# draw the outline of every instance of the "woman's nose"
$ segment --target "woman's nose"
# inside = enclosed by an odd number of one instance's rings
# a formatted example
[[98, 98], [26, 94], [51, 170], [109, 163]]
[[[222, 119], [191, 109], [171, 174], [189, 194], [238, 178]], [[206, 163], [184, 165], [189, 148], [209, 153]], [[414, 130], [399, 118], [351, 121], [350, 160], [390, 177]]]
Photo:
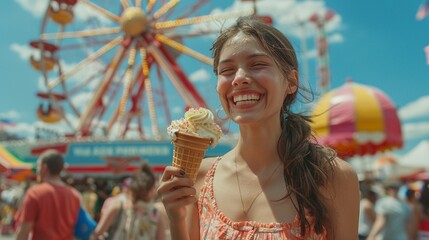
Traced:
[[243, 84], [247, 84], [251, 81], [250, 80], [245, 69], [243, 67], [239, 67], [236, 72], [232, 83], [233, 86], [237, 86]]

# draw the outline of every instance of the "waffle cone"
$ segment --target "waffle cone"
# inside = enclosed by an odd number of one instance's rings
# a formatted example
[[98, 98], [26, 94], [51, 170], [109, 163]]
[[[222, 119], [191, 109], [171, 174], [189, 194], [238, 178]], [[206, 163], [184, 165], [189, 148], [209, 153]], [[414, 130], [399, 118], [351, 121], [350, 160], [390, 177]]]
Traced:
[[185, 171], [186, 177], [191, 179], [195, 182], [197, 175], [201, 162], [204, 157], [206, 151], [212, 140], [208, 138], [203, 138], [196, 136], [186, 134], [179, 132], [176, 133], [176, 138], [173, 142], [174, 147], [173, 156], [173, 166], [181, 169]]

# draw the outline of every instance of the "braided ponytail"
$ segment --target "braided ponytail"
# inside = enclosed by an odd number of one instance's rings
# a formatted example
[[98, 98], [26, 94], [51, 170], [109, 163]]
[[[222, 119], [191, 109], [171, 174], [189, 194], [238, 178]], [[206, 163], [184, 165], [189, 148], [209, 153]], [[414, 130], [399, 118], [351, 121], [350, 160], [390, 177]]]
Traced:
[[310, 225], [305, 216], [305, 210], [309, 210], [315, 221], [314, 225], [316, 233], [321, 233], [324, 226], [329, 226], [330, 220], [326, 214], [327, 208], [322, 201], [323, 197], [319, 187], [326, 185], [329, 178], [329, 173], [331, 173], [333, 159], [336, 157], [335, 152], [331, 151], [327, 152], [325, 148], [310, 141], [311, 137], [311, 128], [309, 123], [310, 119], [307, 117], [293, 113], [287, 109], [285, 113], [281, 115], [281, 120], [282, 132], [278, 142], [278, 153], [284, 163], [284, 179], [290, 190], [284, 198], [295, 195], [296, 203], [293, 197], [292, 202], [299, 215], [301, 231], [302, 236]]

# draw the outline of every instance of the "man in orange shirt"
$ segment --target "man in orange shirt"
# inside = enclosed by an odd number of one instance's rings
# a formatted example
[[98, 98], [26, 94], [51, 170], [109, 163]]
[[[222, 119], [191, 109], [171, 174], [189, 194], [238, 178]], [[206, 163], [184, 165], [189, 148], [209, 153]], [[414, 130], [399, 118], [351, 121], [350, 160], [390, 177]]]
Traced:
[[37, 240], [41, 239], [46, 240], [73, 240], [74, 236], [74, 226], [77, 220], [78, 212], [80, 205], [80, 195], [78, 191], [71, 187], [66, 185], [60, 178], [60, 173], [64, 167], [64, 160], [61, 154], [54, 150], [46, 150], [39, 158], [37, 162], [37, 175], [41, 183], [28, 189], [25, 195], [23, 202], [18, 211], [17, 220], [19, 223], [17, 234], [17, 240], [28, 240], [30, 235], [32, 240]]

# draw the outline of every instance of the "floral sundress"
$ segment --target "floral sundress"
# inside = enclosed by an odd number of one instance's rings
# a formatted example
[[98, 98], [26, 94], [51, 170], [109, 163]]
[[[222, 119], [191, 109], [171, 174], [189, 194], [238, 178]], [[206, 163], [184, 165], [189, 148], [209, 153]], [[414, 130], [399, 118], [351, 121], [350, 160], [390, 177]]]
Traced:
[[198, 202], [200, 225], [200, 239], [209, 240], [216, 240], [220, 239], [233, 240], [251, 239], [256, 240], [293, 239], [294, 240], [302, 239], [309, 240], [323, 240], [327, 239], [327, 235], [325, 229], [321, 234], [317, 234], [314, 230], [313, 226], [314, 220], [312, 216], [308, 214], [306, 217], [309, 222], [311, 227], [303, 237], [300, 233], [300, 226], [298, 214], [294, 221], [290, 223], [259, 223], [252, 221], [235, 222], [230, 219], [219, 210], [214, 194], [213, 187], [213, 180], [217, 165], [221, 158], [219, 157], [214, 163], [206, 176], [204, 185], [201, 192]]

